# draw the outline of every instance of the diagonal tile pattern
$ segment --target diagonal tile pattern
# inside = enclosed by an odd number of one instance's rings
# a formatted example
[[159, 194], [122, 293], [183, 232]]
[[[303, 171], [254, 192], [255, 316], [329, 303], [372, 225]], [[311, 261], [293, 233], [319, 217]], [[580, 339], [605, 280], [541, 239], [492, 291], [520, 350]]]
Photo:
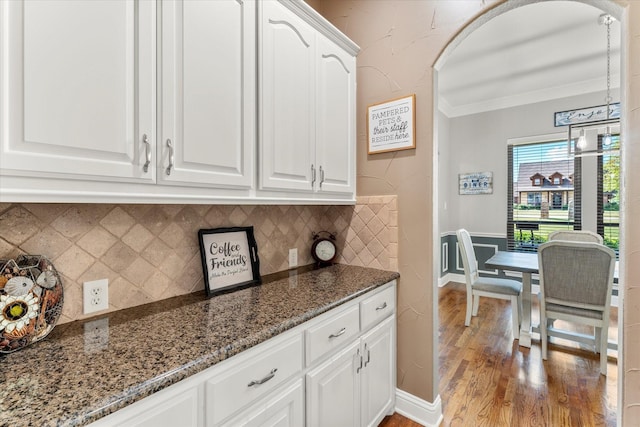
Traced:
[[288, 249], [298, 248], [299, 265], [312, 264], [310, 250], [313, 232], [324, 230], [335, 233], [339, 250], [339, 263], [391, 270], [398, 270], [397, 243], [397, 203], [395, 195], [378, 197], [359, 197], [356, 206], [245, 205], [123, 205], [95, 204], [0, 204], [0, 259], [12, 258], [24, 253], [45, 255], [51, 259], [62, 277], [65, 289], [65, 303], [60, 323], [89, 317], [82, 314], [82, 282], [105, 278], [109, 279], [110, 310], [122, 309], [204, 289], [199, 245], [197, 235], [199, 229], [233, 226], [253, 226], [259, 250], [261, 275], [265, 275], [288, 269]]

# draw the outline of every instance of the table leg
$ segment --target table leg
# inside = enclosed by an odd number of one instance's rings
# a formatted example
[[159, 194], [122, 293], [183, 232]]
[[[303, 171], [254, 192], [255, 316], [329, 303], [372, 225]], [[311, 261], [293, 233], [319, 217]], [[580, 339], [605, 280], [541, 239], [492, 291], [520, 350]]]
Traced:
[[522, 299], [522, 320], [519, 341], [519, 345], [530, 348], [531, 346], [531, 307], [532, 303], [531, 286], [531, 273], [522, 273], [522, 280], [523, 288], [521, 297]]

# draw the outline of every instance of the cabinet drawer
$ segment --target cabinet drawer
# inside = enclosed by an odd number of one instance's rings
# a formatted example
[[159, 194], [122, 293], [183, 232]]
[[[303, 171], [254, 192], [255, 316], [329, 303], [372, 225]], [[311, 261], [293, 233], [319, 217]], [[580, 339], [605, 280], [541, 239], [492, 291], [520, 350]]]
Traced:
[[327, 352], [340, 346], [346, 343], [359, 334], [359, 306], [355, 305], [342, 312], [306, 330], [306, 363], [308, 367], [315, 361]]
[[302, 337], [299, 333], [285, 340], [277, 340], [265, 348], [260, 346], [246, 352], [239, 363], [232, 362], [225, 368], [206, 381], [206, 426], [216, 425], [244, 406], [273, 390], [283, 382], [302, 370], [302, 358], [303, 354]]
[[363, 331], [377, 323], [395, 311], [395, 285], [388, 288], [371, 296], [360, 303], [361, 326]]

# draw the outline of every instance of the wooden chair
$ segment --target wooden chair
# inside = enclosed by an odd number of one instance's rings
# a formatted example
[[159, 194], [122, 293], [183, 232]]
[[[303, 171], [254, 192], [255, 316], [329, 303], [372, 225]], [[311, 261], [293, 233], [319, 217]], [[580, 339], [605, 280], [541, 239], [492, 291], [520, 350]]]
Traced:
[[603, 244], [603, 237], [596, 233], [590, 231], [582, 230], [560, 230], [552, 232], [548, 236], [548, 241], [559, 240], [568, 241], [591, 242]]
[[522, 310], [521, 294], [522, 288], [522, 284], [516, 280], [488, 277], [480, 277], [478, 271], [477, 262], [470, 235], [467, 230], [463, 229], [456, 230], [458, 244], [462, 257], [465, 274], [467, 298], [465, 326], [470, 326], [471, 316], [477, 316], [480, 296], [510, 300], [512, 309], [512, 326], [514, 339], [519, 339], [519, 335]]
[[[539, 246], [538, 253], [539, 260], [540, 302], [540, 325], [548, 325], [547, 319], [558, 319], [593, 326], [595, 330], [595, 345], [600, 354], [600, 373], [606, 376], [607, 366], [607, 353], [610, 304], [616, 258], [613, 250], [601, 244], [589, 242], [551, 241]], [[547, 360], [547, 328], [541, 327], [542, 355]]]

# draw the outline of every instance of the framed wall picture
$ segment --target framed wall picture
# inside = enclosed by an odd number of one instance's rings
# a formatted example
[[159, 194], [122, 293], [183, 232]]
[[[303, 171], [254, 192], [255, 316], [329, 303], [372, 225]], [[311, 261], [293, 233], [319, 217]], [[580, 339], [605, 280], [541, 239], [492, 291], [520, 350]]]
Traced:
[[477, 172], [471, 173], [459, 174], [459, 195], [493, 194], [492, 181], [492, 172]]
[[554, 113], [554, 126], [558, 127], [582, 123], [587, 123], [610, 119], [619, 119], [621, 116], [621, 107], [619, 102], [609, 104], [609, 114], [607, 117], [607, 106], [605, 105], [584, 108], [573, 110], [558, 112]]
[[388, 101], [381, 103], [368, 106], [367, 113], [367, 130], [368, 154], [374, 154], [392, 151], [412, 149], [415, 148], [415, 94], [409, 96]]
[[209, 229], [203, 229], [198, 232], [206, 293], [210, 296], [250, 286], [256, 285], [261, 283], [257, 245], [255, 240], [252, 226], [248, 227], [236, 227]]

